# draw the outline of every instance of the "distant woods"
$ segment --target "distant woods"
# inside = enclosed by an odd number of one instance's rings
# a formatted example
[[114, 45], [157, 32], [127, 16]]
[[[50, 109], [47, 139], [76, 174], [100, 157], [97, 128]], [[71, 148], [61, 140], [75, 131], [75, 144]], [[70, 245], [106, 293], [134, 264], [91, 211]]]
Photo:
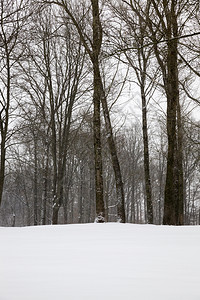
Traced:
[[198, 1], [175, 0], [101, 1], [96, 0], [80, 1], [22, 1], [0, 0], [0, 7], [0, 170], [0, 226], [16, 226], [97, 222], [123, 222], [173, 225], [200, 224], [200, 193], [199, 170], [200, 161], [199, 132], [200, 122], [196, 120], [200, 102], [199, 92], [200, 68], [199, 52], [200, 12]]

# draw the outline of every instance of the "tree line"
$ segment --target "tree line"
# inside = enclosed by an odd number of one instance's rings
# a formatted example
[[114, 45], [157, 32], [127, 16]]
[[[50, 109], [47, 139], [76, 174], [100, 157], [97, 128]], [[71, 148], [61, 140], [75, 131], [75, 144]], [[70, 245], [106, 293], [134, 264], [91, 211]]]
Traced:
[[[198, 1], [177, 0], [109, 1], [104, 0], [72, 1], [59, 0], [55, 1], [21, 1], [1, 0], [0, 29], [0, 134], [1, 138], [0, 191], [0, 214], [1, 224], [5, 226], [117, 221], [123, 223], [128, 222], [171, 225], [198, 224], [200, 219], [199, 194], [199, 123], [192, 115], [199, 103], [198, 90], [199, 74], [199, 51], [200, 13]], [[127, 127], [120, 120], [122, 99], [131, 97], [131, 121]], [[136, 117], [136, 99], [141, 109], [141, 115]]]

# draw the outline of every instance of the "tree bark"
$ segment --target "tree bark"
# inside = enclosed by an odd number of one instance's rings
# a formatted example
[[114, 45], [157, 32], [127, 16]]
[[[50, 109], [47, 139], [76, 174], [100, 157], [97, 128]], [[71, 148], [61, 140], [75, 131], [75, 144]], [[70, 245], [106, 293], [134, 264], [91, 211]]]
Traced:
[[46, 225], [47, 223], [47, 204], [48, 188], [48, 183], [49, 167], [49, 149], [47, 149], [47, 151], [46, 155], [47, 155], [45, 164], [44, 168], [43, 183], [44, 188], [43, 192], [42, 207], [42, 216], [41, 221], [42, 225]]
[[102, 156], [101, 135], [101, 131], [100, 110], [100, 104], [101, 94], [100, 81], [98, 69], [98, 63], [94, 62], [93, 64], [94, 72], [94, 82], [93, 80], [94, 88], [94, 94], [93, 98], [94, 110], [93, 118], [94, 140], [94, 146], [95, 168], [95, 172], [96, 194], [96, 214], [97, 222], [103, 222], [105, 217], [105, 211], [103, 195], [103, 187], [102, 166]]
[[177, 195], [176, 202], [176, 225], [183, 225], [184, 223], [184, 215], [183, 217], [184, 211], [184, 188], [183, 169], [183, 132], [182, 125], [181, 110], [179, 101], [178, 100], [177, 107], [177, 140], [176, 159], [177, 166], [176, 169], [176, 177], [177, 175], [176, 184]]
[[5, 142], [5, 135], [4, 133], [2, 134], [1, 132], [1, 149], [0, 166], [0, 207], [1, 205], [3, 193], [4, 182], [5, 174], [5, 159], [6, 155]]
[[123, 183], [120, 165], [117, 153], [117, 151], [113, 135], [112, 127], [110, 119], [109, 111], [105, 94], [102, 82], [101, 80], [102, 92], [101, 103], [102, 103], [104, 118], [106, 127], [107, 135], [107, 139], [111, 156], [112, 162], [115, 178], [115, 182], [117, 199], [117, 203], [118, 221], [124, 224], [126, 220], [125, 215], [125, 205], [124, 192]]
[[152, 194], [151, 183], [150, 174], [150, 170], [149, 163], [150, 165], [149, 158], [149, 149], [148, 136], [147, 119], [147, 115], [146, 100], [144, 88], [143, 83], [141, 86], [142, 110], [142, 123], [143, 139], [144, 159], [144, 165], [145, 185], [146, 198], [147, 208], [147, 220], [148, 224], [153, 224], [153, 213]]
[[37, 141], [37, 137], [33, 127], [33, 131], [34, 147], [34, 175], [33, 184], [34, 202], [34, 225], [38, 225], [39, 222], [38, 217], [38, 159], [37, 154], [38, 156]]
[[[116, 188], [118, 213], [118, 217], [120, 222], [125, 223], [125, 212], [124, 195], [123, 184], [120, 167], [116, 147], [113, 136], [112, 128], [107, 101], [104, 89], [100, 72], [99, 63], [98, 59], [100, 51], [102, 40], [102, 31], [101, 24], [99, 16], [99, 5], [97, 0], [92, 1], [93, 13], [93, 56], [94, 78], [94, 94], [96, 88], [96, 95], [94, 105], [100, 109], [100, 101], [103, 108], [103, 113], [106, 127], [108, 143], [111, 155], [113, 168], [115, 176]], [[103, 181], [100, 183], [102, 187], [102, 193], [103, 191]], [[97, 93], [99, 98], [99, 103], [97, 103]], [[96, 121], [97, 126], [100, 126], [100, 121], [97, 125]], [[105, 207], [104, 209], [104, 216], [105, 214]], [[99, 113], [100, 115], [100, 110]], [[103, 198], [103, 193], [102, 196]]]
[[103, 195], [103, 188], [102, 165], [102, 157], [101, 134], [101, 127], [100, 110], [101, 96], [102, 92], [101, 87], [101, 78], [99, 70], [99, 56], [101, 48], [102, 38], [102, 30], [100, 21], [99, 16], [99, 5], [98, 0], [91, 0], [92, 7], [93, 23], [92, 25], [93, 33], [92, 54], [91, 52], [90, 55], [93, 65], [93, 86], [94, 90], [93, 99], [94, 111], [93, 115], [94, 143], [95, 170], [96, 195], [96, 222], [105, 222], [105, 211]]
[[176, 1], [172, 0], [172, 4], [171, 9], [170, 16], [168, 16], [168, 28], [167, 36], [168, 40], [167, 44], [168, 48], [167, 61], [167, 84], [166, 88], [167, 96], [167, 129], [168, 143], [167, 164], [167, 168], [165, 189], [164, 210], [163, 224], [170, 225], [176, 225], [176, 187], [176, 174], [175, 176], [176, 168], [176, 163], [175, 158], [177, 138], [176, 131], [176, 118], [177, 106], [179, 99], [178, 77], [177, 54], [177, 40], [175, 39], [171, 40], [172, 36], [177, 36], [177, 17], [175, 13], [175, 2]]

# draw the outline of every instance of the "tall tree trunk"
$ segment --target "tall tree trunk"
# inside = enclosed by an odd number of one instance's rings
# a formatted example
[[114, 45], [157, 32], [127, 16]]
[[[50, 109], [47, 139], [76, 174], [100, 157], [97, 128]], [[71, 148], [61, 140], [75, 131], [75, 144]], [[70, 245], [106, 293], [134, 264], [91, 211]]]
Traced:
[[[167, 106], [168, 104], [167, 113], [167, 130], [168, 142], [167, 165], [166, 181], [165, 188], [164, 211], [164, 213], [163, 224], [170, 225], [175, 225], [176, 223], [175, 210], [175, 201], [176, 203], [175, 194], [175, 167], [176, 163], [175, 163], [176, 141], [176, 114], [177, 96], [177, 92], [176, 83], [175, 86], [172, 81], [170, 86], [171, 84], [170, 90], [173, 91], [168, 97]], [[169, 79], [169, 82], [173, 80]]]
[[167, 45], [168, 45], [167, 64], [167, 80], [166, 84], [167, 100], [167, 130], [168, 142], [167, 165], [166, 182], [165, 189], [164, 212], [163, 224], [170, 225], [176, 225], [176, 197], [175, 199], [176, 191], [176, 178], [175, 174], [176, 170], [176, 164], [175, 157], [177, 140], [176, 129], [176, 116], [178, 100], [179, 96], [178, 79], [177, 53], [177, 39], [172, 39], [173, 36], [177, 37], [177, 17], [175, 13], [175, 2], [176, 1], [172, 0], [171, 10], [168, 22], [168, 32], [167, 36], [168, 40]]
[[5, 141], [5, 136], [4, 138], [5, 134], [4, 133], [2, 134], [1, 132], [1, 149], [0, 166], [0, 207], [1, 205], [3, 193], [4, 182], [5, 174], [5, 158], [6, 154]]
[[184, 223], [184, 219], [183, 215], [184, 211], [184, 194], [183, 165], [183, 148], [182, 144], [183, 136], [182, 121], [181, 114], [181, 110], [179, 101], [178, 100], [177, 107], [177, 140], [176, 159], [177, 166], [176, 168], [177, 174], [176, 187], [177, 191], [176, 208], [176, 224], [179, 225], [183, 225]]
[[[58, 224], [58, 216], [59, 210], [63, 202], [63, 188], [65, 172], [66, 167], [65, 163], [66, 161], [64, 158], [64, 161], [61, 166], [59, 163], [57, 178], [56, 192], [55, 195], [53, 209], [52, 224]], [[63, 152], [63, 156], [65, 155]], [[61, 157], [60, 160], [62, 160]]]
[[153, 211], [152, 196], [151, 181], [150, 177], [149, 156], [149, 149], [148, 136], [147, 119], [147, 115], [146, 100], [144, 88], [144, 83], [141, 83], [141, 88], [142, 108], [142, 123], [143, 139], [144, 159], [144, 165], [145, 185], [146, 198], [147, 208], [147, 221], [149, 224], [153, 224]]
[[110, 115], [107, 103], [107, 101], [103, 85], [99, 67], [99, 63], [96, 67], [96, 71], [98, 75], [99, 80], [100, 94], [100, 98], [103, 109], [103, 113], [105, 122], [107, 135], [107, 139], [111, 156], [112, 162], [115, 178], [116, 190], [117, 198], [117, 202], [118, 218], [120, 222], [125, 223], [125, 208], [124, 193], [123, 184], [120, 166], [115, 143], [113, 135], [112, 127], [110, 119]]
[[99, 16], [99, 5], [98, 0], [91, 0], [92, 7], [93, 21], [93, 35], [92, 54], [90, 53], [93, 65], [93, 85], [94, 91], [93, 98], [94, 112], [93, 116], [94, 142], [95, 171], [96, 195], [96, 222], [104, 222], [105, 218], [105, 211], [103, 195], [103, 188], [102, 165], [102, 158], [101, 135], [101, 130], [100, 109], [101, 97], [102, 93], [101, 84], [101, 78], [99, 70], [99, 56], [101, 47], [102, 39], [102, 30], [100, 21]]
[[46, 225], [47, 223], [47, 207], [48, 185], [49, 166], [49, 147], [47, 147], [47, 155], [45, 164], [44, 169], [43, 185], [44, 185], [43, 193], [42, 206], [42, 217], [41, 221], [42, 225]]
[[34, 140], [34, 181], [33, 185], [34, 201], [34, 225], [38, 225], [38, 193], [38, 166], [37, 149], [37, 138], [35, 134], [36, 133], [33, 133], [34, 137], [33, 136]]
[[[117, 199], [117, 203], [118, 221], [122, 223], [125, 223], [125, 207], [124, 190], [122, 176], [120, 165], [119, 161], [116, 147], [113, 135], [112, 126], [111, 124], [109, 111], [105, 94], [102, 82], [102, 80], [101, 79], [101, 84], [102, 94], [101, 101], [103, 109], [104, 118], [105, 122], [107, 135], [107, 139], [111, 156], [113, 169], [114, 170], [115, 180]], [[99, 73], [100, 75], [100, 71], [99, 69]]]
[[100, 110], [101, 88], [100, 86], [101, 78], [99, 78], [98, 65], [99, 64], [94, 62], [93, 66], [94, 68], [94, 94], [93, 98], [94, 108], [93, 120], [94, 138], [94, 146], [95, 168], [95, 172], [96, 194], [96, 221], [99, 222], [104, 222], [105, 215], [105, 211], [103, 195], [103, 187], [102, 166], [102, 156], [101, 135], [101, 131]]
[[82, 164], [80, 166], [80, 180], [79, 184], [80, 186], [79, 190], [78, 205], [78, 223], [83, 223], [83, 189], [84, 181], [83, 168], [84, 168]]

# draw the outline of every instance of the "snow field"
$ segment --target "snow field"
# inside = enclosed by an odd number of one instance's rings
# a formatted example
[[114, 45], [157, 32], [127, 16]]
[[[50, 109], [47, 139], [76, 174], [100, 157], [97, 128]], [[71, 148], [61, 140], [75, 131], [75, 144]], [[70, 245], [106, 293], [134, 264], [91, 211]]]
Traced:
[[200, 300], [200, 226], [186, 226], [182, 227], [126, 224], [113, 223], [101, 224], [92, 224], [44, 226], [17, 228], [0, 228], [0, 300], [122, 300]]

